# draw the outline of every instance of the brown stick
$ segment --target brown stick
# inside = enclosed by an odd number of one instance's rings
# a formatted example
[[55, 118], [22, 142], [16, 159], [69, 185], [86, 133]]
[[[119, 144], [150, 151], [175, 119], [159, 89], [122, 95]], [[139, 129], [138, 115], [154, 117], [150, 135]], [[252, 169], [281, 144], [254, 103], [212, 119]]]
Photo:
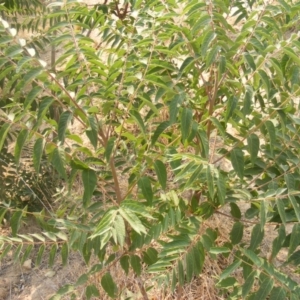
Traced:
[[120, 204], [122, 200], [122, 198], [120, 188], [119, 182], [115, 166], [113, 157], [111, 157], [110, 160], [110, 166], [113, 177], [115, 189], [118, 204]]
[[143, 283], [140, 277], [141, 276], [137, 276], [136, 281], [137, 279], [137, 283], [139, 287], [144, 300], [149, 300], [148, 296]]

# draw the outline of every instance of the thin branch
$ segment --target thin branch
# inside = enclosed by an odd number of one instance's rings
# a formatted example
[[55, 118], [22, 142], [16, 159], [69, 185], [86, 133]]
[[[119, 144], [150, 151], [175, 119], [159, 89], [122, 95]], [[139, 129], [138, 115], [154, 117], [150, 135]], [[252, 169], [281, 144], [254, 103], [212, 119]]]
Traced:
[[144, 300], [149, 300], [148, 296], [146, 291], [142, 280], [140, 276], [137, 276], [136, 280], [142, 295]]
[[116, 170], [114, 162], [114, 157], [111, 157], [110, 160], [110, 166], [113, 177], [115, 189], [117, 200], [118, 204], [120, 204], [122, 200], [121, 189], [120, 191], [120, 186], [117, 173]]
[[[212, 95], [209, 98], [209, 119], [213, 114], [215, 106], [215, 102], [218, 90], [218, 83], [219, 85], [218, 78], [218, 70], [215, 70], [214, 77], [214, 86], [212, 91]], [[208, 140], [210, 138], [212, 122], [210, 118], [208, 121], [207, 128], [207, 136]]]

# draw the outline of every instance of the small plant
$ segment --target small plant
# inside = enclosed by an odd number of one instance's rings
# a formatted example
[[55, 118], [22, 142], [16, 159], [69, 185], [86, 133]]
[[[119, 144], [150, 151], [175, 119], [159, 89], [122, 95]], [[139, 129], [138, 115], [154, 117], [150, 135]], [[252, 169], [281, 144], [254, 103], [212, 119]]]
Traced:
[[[300, 299], [300, 288], [282, 269], [287, 265], [299, 265], [300, 218], [299, 177], [299, 102], [300, 46], [298, 33], [294, 32], [299, 22], [300, 6], [290, 1], [176, 1], [126, 1], [122, 18], [114, 13], [119, 2], [90, 6], [72, 1], [51, 3], [42, 17], [50, 23], [47, 35], [52, 46], [61, 48], [62, 53], [50, 67], [24, 39], [18, 38], [18, 31], [2, 17], [0, 31], [1, 95], [10, 99], [10, 103], [1, 107], [0, 150], [15, 125], [19, 128], [14, 155], [15, 163], [19, 163], [22, 150], [27, 143], [33, 143], [32, 162], [36, 174], [40, 171], [43, 152], [72, 194], [78, 184], [83, 186], [83, 192], [77, 200], [66, 200], [49, 213], [39, 212], [33, 213], [45, 230], [39, 234], [18, 235], [18, 229], [27, 211], [14, 207], [3, 206], [1, 212], [11, 211], [12, 236], [1, 238], [2, 258], [12, 249], [24, 261], [33, 247], [21, 251], [25, 240], [33, 245], [38, 241], [40, 245], [35, 264], [39, 264], [47, 245], [51, 242], [49, 265], [54, 263], [56, 252], [60, 249], [63, 264], [67, 264], [69, 251], [79, 251], [88, 265], [94, 255], [99, 261], [73, 285], [63, 286], [52, 299], [58, 299], [66, 294], [72, 294], [79, 285], [86, 285], [86, 298], [103, 296], [103, 291], [111, 298], [125, 298], [129, 287], [116, 283], [112, 272], [116, 267], [127, 275], [134, 273], [143, 299], [147, 299], [156, 282], [160, 288], [171, 291], [180, 300], [182, 296], [182, 286], [201, 274], [208, 261], [225, 261], [215, 282], [221, 299]], [[271, 225], [277, 229], [269, 253], [263, 252], [262, 243], [270, 232]], [[222, 230], [213, 224], [220, 219], [229, 232], [227, 237], [222, 236]], [[100, 278], [98, 286], [88, 280], [96, 275]], [[57, 114], [49, 113], [49, 107], [56, 109]], [[246, 228], [251, 231], [249, 239], [245, 234]], [[285, 261], [277, 260], [280, 252]]]

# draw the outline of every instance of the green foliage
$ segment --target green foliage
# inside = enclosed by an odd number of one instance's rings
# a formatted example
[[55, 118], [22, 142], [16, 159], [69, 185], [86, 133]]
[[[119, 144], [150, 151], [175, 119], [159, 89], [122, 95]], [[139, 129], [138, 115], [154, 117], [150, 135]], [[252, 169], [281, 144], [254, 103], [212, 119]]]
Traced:
[[[275, 5], [253, 1], [219, 1], [166, 1], [162, 3], [157, 1], [129, 1], [121, 14], [113, 4], [89, 6], [72, 1], [58, 3], [41, 10], [40, 18], [23, 26], [15, 26], [13, 15], [22, 11], [25, 16], [32, 7], [15, 0], [15, 6], [4, 5], [1, 9], [3, 17], [0, 21], [0, 84], [1, 90], [0, 125], [0, 151], [14, 141], [15, 149], [12, 159], [16, 169], [22, 167], [23, 152], [28, 144], [34, 145], [29, 160], [37, 175], [49, 163], [66, 187], [65, 200], [46, 212], [41, 210], [33, 214], [42, 228], [43, 232], [20, 235], [18, 231], [28, 209], [5, 200], [1, 194], [0, 220], [9, 210], [12, 236], [1, 237], [1, 259], [13, 249], [15, 260], [25, 261], [38, 241], [37, 266], [47, 252], [51, 267], [60, 253], [63, 264], [67, 264], [70, 251], [79, 251], [88, 265], [93, 255], [99, 259], [99, 264], [95, 264], [72, 285], [62, 286], [53, 300], [72, 292], [79, 285], [87, 284], [86, 298], [99, 297], [103, 291], [111, 298], [117, 298], [127, 289], [114, 278], [112, 268], [117, 265], [128, 276], [135, 273], [143, 296], [149, 288], [145, 275], [173, 292], [205, 271], [206, 262], [227, 258], [216, 281], [219, 295], [230, 295], [231, 299], [299, 299], [300, 293], [297, 283], [284, 273], [284, 265], [299, 265], [300, 216], [299, 131], [300, 127], [299, 106], [300, 43], [298, 34], [293, 33], [299, 22], [300, 6], [289, 1], [278, 0]], [[41, 40], [59, 48], [60, 56], [48, 63], [43, 60]], [[25, 27], [37, 32], [42, 25], [44, 39], [32, 41], [18, 38]], [[89, 283], [89, 279], [96, 272], [101, 278], [101, 288]], [[226, 234], [214, 227], [217, 218], [229, 229]], [[266, 253], [262, 246], [266, 240], [271, 246], [270, 253]], [[10, 183], [10, 176], [2, 176], [7, 188]], [[2, 150], [0, 160], [9, 161]], [[284, 263], [277, 256], [285, 252]], [[275, 236], [269, 237], [276, 224]], [[288, 231], [288, 224], [294, 224], [292, 231]]]

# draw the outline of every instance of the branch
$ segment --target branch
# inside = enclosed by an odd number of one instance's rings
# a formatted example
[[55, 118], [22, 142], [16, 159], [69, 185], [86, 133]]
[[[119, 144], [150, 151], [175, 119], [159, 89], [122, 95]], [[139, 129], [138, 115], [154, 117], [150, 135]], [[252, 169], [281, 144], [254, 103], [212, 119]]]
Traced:
[[122, 198], [120, 188], [119, 182], [115, 166], [114, 161], [114, 157], [111, 157], [110, 160], [110, 166], [113, 177], [115, 189], [118, 204], [120, 204], [122, 200]]

